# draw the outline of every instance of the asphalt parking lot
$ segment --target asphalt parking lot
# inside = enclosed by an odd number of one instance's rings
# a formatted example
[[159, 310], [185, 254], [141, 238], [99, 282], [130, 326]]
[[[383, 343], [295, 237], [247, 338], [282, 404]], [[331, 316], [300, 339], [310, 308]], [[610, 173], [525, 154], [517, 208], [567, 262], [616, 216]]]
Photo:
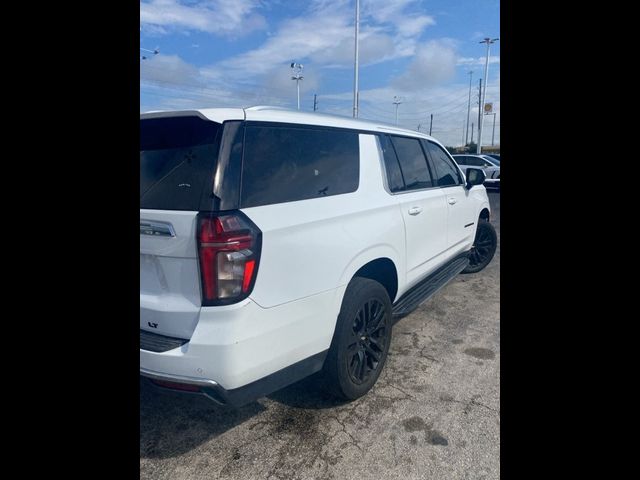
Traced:
[[[459, 276], [418, 309], [395, 325], [387, 365], [373, 390], [354, 403], [340, 404], [326, 396], [313, 376], [236, 411], [221, 407], [202, 397], [159, 392], [141, 380], [140, 387], [140, 477], [152, 479], [371, 479], [497, 479], [500, 475], [500, 308], [500, 242], [495, 257], [489, 266], [481, 273]], [[500, 193], [489, 193], [492, 209], [492, 222], [500, 236]]]

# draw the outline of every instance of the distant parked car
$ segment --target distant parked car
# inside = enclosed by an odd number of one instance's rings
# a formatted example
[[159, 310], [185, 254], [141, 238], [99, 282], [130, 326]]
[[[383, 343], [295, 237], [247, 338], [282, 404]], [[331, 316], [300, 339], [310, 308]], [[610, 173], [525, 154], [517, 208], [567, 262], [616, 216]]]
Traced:
[[498, 162], [498, 167], [500, 164], [500, 154], [486, 154], [486, 156], [488, 156], [492, 158]]
[[481, 168], [484, 170], [486, 177], [484, 184], [486, 188], [494, 188], [500, 191], [500, 161], [488, 155], [482, 154], [477, 155], [465, 154], [458, 154], [452, 156], [461, 169], [465, 172], [467, 168]]

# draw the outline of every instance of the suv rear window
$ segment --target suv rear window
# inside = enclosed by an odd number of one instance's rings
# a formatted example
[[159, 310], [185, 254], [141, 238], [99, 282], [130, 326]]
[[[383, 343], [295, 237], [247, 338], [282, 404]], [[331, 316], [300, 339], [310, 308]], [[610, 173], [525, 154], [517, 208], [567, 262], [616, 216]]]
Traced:
[[171, 210], [198, 210], [204, 186], [211, 181], [217, 161], [219, 137], [221, 125], [195, 116], [140, 119], [140, 208]]
[[358, 133], [349, 131], [281, 126], [260, 126], [248, 124], [245, 129], [245, 137], [243, 161], [241, 195], [241, 207], [251, 207], [316, 198], [353, 192], [357, 190], [359, 183], [359, 140]]

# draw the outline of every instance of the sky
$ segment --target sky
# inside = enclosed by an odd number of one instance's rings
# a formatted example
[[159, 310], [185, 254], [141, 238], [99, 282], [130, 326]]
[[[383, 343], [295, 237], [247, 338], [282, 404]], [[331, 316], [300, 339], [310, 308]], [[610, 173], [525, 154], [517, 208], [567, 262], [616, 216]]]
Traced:
[[[312, 111], [316, 93], [318, 112], [351, 117], [353, 109], [355, 0], [141, 0], [140, 8], [140, 111], [269, 105], [296, 109], [296, 81], [291, 79], [291, 62], [303, 64], [300, 92], [301, 110]], [[395, 124], [397, 100], [398, 125], [428, 133], [433, 113], [432, 135], [449, 147], [462, 145], [466, 135], [471, 139], [471, 122], [475, 125], [473, 140], [477, 142], [478, 80], [483, 80], [487, 48], [479, 42], [486, 37], [500, 38], [499, 1], [475, 0], [360, 0], [359, 69], [359, 118]], [[495, 120], [495, 145], [500, 142], [500, 40], [491, 45], [486, 103], [492, 103], [495, 115], [484, 116], [483, 146], [490, 144]], [[472, 83], [469, 128], [466, 132], [470, 79]]]

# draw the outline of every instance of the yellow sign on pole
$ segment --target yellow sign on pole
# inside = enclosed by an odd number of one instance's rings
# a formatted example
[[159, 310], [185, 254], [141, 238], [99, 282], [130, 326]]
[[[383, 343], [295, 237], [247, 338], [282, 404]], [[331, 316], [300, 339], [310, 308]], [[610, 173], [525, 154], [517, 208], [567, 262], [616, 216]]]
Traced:
[[484, 110], [485, 114], [489, 114], [492, 113], [493, 105], [492, 103], [485, 103], [484, 108]]

